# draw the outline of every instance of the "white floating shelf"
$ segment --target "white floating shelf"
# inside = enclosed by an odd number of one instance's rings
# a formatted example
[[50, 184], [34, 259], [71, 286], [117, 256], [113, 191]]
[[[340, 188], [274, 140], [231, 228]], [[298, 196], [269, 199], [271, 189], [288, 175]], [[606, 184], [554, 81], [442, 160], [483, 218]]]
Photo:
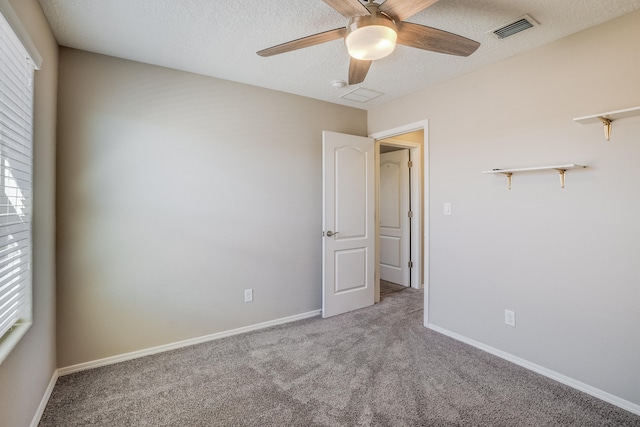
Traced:
[[558, 165], [535, 167], [522, 168], [500, 169], [494, 169], [487, 171], [482, 171], [483, 174], [503, 174], [507, 176], [508, 184], [508, 189], [511, 190], [512, 178], [513, 173], [530, 172], [550, 170], [554, 170], [559, 173], [560, 179], [561, 188], [564, 188], [565, 184], [565, 171], [572, 169], [586, 168], [587, 167], [582, 165], [576, 164], [564, 164], [562, 165]]
[[610, 139], [611, 130], [612, 126], [611, 123], [616, 120], [621, 119], [628, 118], [636, 116], [640, 116], [640, 107], [633, 107], [625, 109], [602, 113], [583, 117], [575, 118], [573, 120], [578, 123], [585, 124], [601, 123], [603, 126], [605, 138], [608, 142]]
[[489, 171], [483, 171], [482, 173], [488, 174], [505, 173], [529, 172], [531, 171], [554, 170], [566, 170], [580, 168], [585, 168], [586, 166], [575, 164], [565, 164], [563, 165], [544, 166], [538, 167], [521, 168], [501, 169], [493, 169]]
[[640, 116], [640, 107], [634, 107], [632, 108], [624, 109], [582, 117], [572, 119], [578, 123], [585, 124], [602, 123], [601, 118], [612, 120], [634, 117], [635, 116]]

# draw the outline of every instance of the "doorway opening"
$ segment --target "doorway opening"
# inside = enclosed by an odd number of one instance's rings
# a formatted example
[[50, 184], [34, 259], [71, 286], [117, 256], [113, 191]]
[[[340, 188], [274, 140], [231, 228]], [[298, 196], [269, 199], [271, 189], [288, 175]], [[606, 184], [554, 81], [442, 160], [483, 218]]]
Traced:
[[377, 220], [380, 216], [379, 192], [380, 188], [380, 145], [407, 148], [413, 166], [410, 170], [411, 182], [409, 197], [412, 220], [409, 235], [409, 259], [413, 264], [409, 278], [409, 286], [419, 289], [424, 288], [424, 307], [425, 325], [428, 324], [429, 265], [428, 208], [428, 121], [423, 121], [377, 133], [365, 137], [323, 131], [323, 152], [322, 271], [322, 317], [328, 317], [372, 305], [380, 300], [380, 225]]
[[380, 302], [381, 280], [417, 289], [425, 288], [425, 321], [428, 317], [428, 225], [428, 144], [427, 139], [427, 120], [369, 135], [375, 139], [376, 171], [376, 248], [375, 301]]

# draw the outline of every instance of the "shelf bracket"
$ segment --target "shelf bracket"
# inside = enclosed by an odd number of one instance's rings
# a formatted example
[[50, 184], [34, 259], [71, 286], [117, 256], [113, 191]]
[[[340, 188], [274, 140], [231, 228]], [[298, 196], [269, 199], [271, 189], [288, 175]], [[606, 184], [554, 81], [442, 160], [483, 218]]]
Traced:
[[560, 180], [561, 188], [565, 188], [565, 177], [566, 169], [555, 169], [558, 171]]
[[509, 172], [504, 172], [506, 173], [502, 173], [507, 177], [508, 189], [509, 190], [511, 190], [512, 184], [512, 177], [513, 173]]
[[614, 120], [604, 117], [601, 116], [597, 118], [603, 123], [603, 126], [605, 138], [608, 142], [610, 139], [611, 132], [612, 126], [612, 121]]

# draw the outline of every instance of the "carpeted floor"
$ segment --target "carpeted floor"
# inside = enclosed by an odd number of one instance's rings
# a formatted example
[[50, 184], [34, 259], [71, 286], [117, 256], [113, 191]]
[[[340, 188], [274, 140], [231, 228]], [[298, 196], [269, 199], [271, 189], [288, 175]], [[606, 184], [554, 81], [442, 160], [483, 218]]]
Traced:
[[381, 304], [328, 319], [313, 318], [66, 376], [59, 378], [40, 423], [41, 427], [105, 426], [438, 426], [640, 426], [640, 417], [423, 327], [422, 292], [413, 288], [386, 294]]
[[382, 298], [388, 294], [395, 292], [404, 291], [402, 290], [409, 289], [409, 288], [395, 283], [383, 280], [380, 280], [380, 292], [381, 298]]

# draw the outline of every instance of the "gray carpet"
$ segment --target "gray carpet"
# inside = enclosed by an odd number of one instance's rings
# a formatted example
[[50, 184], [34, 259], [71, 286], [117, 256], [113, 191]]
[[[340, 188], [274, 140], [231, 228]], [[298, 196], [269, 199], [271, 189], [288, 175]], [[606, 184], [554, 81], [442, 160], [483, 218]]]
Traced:
[[395, 292], [403, 291], [404, 290], [409, 288], [392, 282], [391, 282], [383, 280], [380, 280], [380, 292], [381, 298], [382, 298], [388, 294]]
[[313, 318], [66, 376], [59, 378], [39, 426], [43, 426], [307, 426], [640, 426], [640, 417], [423, 327], [422, 292], [413, 289], [387, 294], [380, 304], [330, 319]]

